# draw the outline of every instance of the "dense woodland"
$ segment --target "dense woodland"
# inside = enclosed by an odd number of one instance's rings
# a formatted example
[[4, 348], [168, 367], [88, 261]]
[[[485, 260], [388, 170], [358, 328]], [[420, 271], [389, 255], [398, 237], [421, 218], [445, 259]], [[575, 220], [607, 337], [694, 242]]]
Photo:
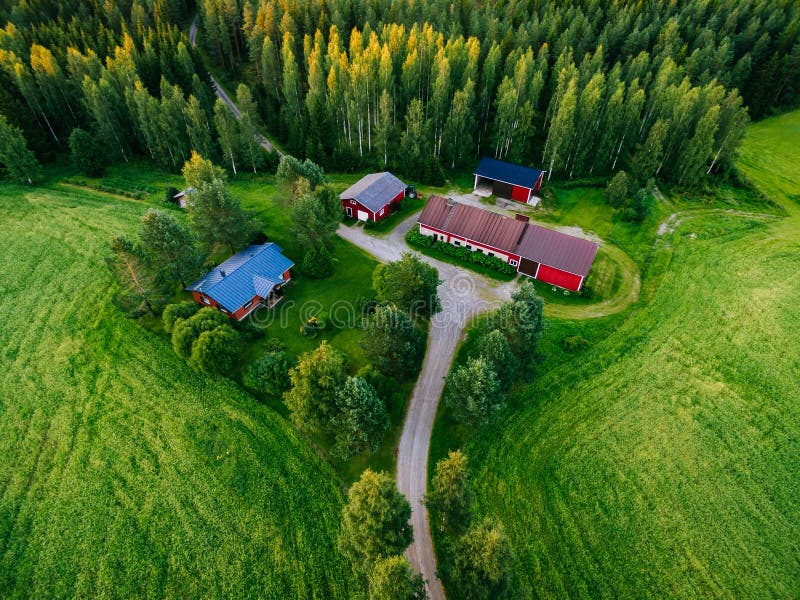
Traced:
[[[19, 126], [40, 158], [64, 148], [74, 126], [92, 131], [102, 157], [125, 161], [134, 153], [147, 154], [166, 167], [177, 170], [193, 149], [218, 160], [230, 170], [259, 169], [265, 158], [251, 135], [262, 124], [292, 152], [338, 170], [387, 166], [432, 180], [441, 178], [441, 168], [470, 167], [478, 156], [489, 155], [542, 167], [558, 178], [607, 175], [624, 168], [642, 182], [652, 177], [687, 186], [729, 166], [747, 122], [800, 102], [800, 5], [789, 0], [693, 0], [666, 4], [575, 0], [571, 2], [456, 2], [292, 0], [205, 0], [195, 8], [182, 0], [109, 0], [102, 5], [73, 1], [18, 3], [0, 14], [8, 22], [0, 35], [0, 111]], [[235, 91], [245, 117], [239, 124], [213, 96], [203, 64], [205, 60], [229, 80], [246, 83]], [[191, 48], [185, 31], [196, 10], [200, 17], [201, 52]]]

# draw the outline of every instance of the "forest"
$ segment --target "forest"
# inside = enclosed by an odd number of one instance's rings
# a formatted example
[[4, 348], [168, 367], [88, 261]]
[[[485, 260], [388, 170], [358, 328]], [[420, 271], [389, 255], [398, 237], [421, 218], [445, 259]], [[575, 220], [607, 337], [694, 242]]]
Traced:
[[[455, 2], [292, 0], [205, 0], [195, 7], [184, 0], [109, 0], [102, 5], [79, 0], [19, 3], [0, 12], [5, 25], [0, 34], [0, 111], [42, 161], [68, 149], [72, 129], [85, 131], [83, 152], [103, 161], [128, 160], [133, 153], [147, 156], [176, 172], [194, 149], [235, 171], [275, 165], [252, 138], [261, 126], [291, 153], [339, 171], [386, 167], [430, 181], [442, 180], [447, 170], [471, 167], [478, 157], [488, 155], [536, 166], [561, 179], [610, 175], [624, 168], [642, 183], [651, 178], [691, 187], [710, 174], [728, 172], [748, 121], [797, 105], [800, 100], [800, 5], [789, 0], [695, 0], [667, 3], [638, 3], [608, 0]], [[206, 68], [238, 84], [235, 96], [244, 118], [238, 122], [213, 93]], [[199, 48], [193, 48], [185, 32], [196, 13], [200, 21]], [[3, 142], [0, 157], [12, 155], [14, 145]]]

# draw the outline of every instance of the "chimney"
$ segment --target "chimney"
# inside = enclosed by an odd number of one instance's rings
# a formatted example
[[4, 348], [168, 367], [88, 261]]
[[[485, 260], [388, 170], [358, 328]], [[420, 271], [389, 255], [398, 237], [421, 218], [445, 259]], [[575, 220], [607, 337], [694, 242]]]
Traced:
[[225, 270], [221, 269], [220, 268], [220, 273], [223, 278], [226, 277], [226, 274]]
[[529, 218], [527, 215], [519, 214], [515, 214], [515, 219], [518, 221], [525, 222], [529, 222]]

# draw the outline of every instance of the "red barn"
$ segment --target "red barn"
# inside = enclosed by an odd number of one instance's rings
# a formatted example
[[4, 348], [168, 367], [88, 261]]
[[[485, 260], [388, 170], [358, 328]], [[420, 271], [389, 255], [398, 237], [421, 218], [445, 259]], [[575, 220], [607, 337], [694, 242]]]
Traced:
[[528, 222], [527, 217], [513, 218], [472, 206], [454, 202], [439, 196], [431, 196], [419, 219], [420, 233], [450, 244], [497, 257], [516, 267], [518, 272], [556, 286], [575, 291], [580, 290], [590, 270], [599, 247], [597, 243], [551, 230]]
[[400, 180], [389, 172], [368, 174], [340, 194], [343, 209], [348, 217], [353, 217], [359, 220], [377, 222], [389, 215], [392, 210], [399, 206], [405, 195], [406, 185]]
[[483, 157], [480, 161], [474, 173], [475, 177], [474, 192], [478, 195], [488, 196], [492, 194], [524, 203], [530, 202], [531, 198], [540, 188], [542, 183], [544, 172], [540, 170], [491, 158]]
[[215, 307], [239, 322], [260, 306], [272, 307], [282, 298], [282, 287], [291, 280], [290, 270], [295, 264], [284, 256], [280, 247], [273, 243], [267, 243], [262, 245], [253, 245], [229, 258], [186, 289], [192, 292], [195, 301], [201, 304]]

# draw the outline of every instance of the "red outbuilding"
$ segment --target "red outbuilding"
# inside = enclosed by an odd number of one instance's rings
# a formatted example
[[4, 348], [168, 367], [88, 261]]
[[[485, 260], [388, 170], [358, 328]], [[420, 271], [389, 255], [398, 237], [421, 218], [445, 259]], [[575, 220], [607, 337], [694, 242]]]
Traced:
[[516, 219], [477, 207], [466, 205], [433, 194], [419, 218], [419, 232], [440, 241], [497, 257], [515, 267], [520, 273], [571, 291], [579, 291], [583, 285], [599, 248], [599, 244], [529, 223], [527, 217], [517, 215]]
[[347, 216], [363, 221], [369, 221], [378, 222], [387, 216], [399, 206], [405, 196], [406, 185], [400, 180], [389, 172], [368, 174], [340, 194], [343, 209]]
[[474, 193], [483, 196], [493, 195], [511, 199], [523, 203], [528, 203], [533, 199], [533, 195], [540, 189], [543, 179], [544, 171], [516, 164], [487, 157], [483, 157], [479, 162], [474, 174], [475, 176]]

